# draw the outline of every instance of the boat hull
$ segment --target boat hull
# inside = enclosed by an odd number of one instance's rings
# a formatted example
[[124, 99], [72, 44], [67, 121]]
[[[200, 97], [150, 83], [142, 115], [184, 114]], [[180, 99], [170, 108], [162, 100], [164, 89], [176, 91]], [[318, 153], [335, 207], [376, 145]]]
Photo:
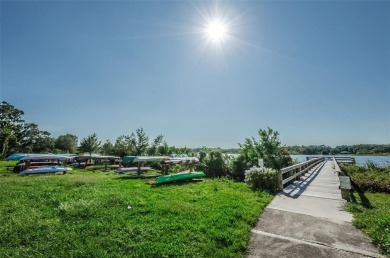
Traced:
[[85, 167], [86, 170], [102, 170], [107, 168], [108, 169], [112, 169], [119, 168], [119, 165], [106, 165], [108, 166], [104, 165], [93, 165]]
[[69, 170], [71, 170], [70, 168], [66, 168], [62, 166], [46, 166], [48, 167], [43, 167], [31, 169], [27, 169], [19, 173], [19, 175], [23, 175], [38, 174], [52, 173], [61, 172], [65, 173]]
[[205, 176], [204, 172], [202, 171], [198, 171], [196, 172], [182, 172], [175, 174], [163, 176], [159, 176], [156, 180], [156, 183], [159, 184], [176, 181], [186, 180], [194, 178], [200, 178]]
[[[121, 173], [132, 172], [138, 171], [138, 167], [127, 167], [125, 168], [118, 168], [116, 171], [116, 173], [121, 174]], [[140, 167], [140, 171], [143, 172], [145, 172], [151, 170], [153, 169], [150, 167]]]

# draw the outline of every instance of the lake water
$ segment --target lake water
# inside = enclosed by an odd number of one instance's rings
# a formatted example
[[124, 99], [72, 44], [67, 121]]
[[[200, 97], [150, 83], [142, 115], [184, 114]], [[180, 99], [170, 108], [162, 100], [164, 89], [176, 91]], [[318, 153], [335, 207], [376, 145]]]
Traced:
[[[368, 162], [372, 162], [377, 165], [382, 167], [389, 166], [390, 166], [390, 156], [356, 156], [344, 155], [340, 155], [343, 157], [351, 157], [355, 158], [356, 164], [360, 166], [365, 166]], [[299, 162], [303, 162], [306, 161], [306, 157], [315, 156], [320, 156], [318, 155], [291, 155], [291, 156], [293, 160], [295, 159], [299, 161]], [[326, 156], [324, 157], [334, 157], [332, 156], [324, 155]]]

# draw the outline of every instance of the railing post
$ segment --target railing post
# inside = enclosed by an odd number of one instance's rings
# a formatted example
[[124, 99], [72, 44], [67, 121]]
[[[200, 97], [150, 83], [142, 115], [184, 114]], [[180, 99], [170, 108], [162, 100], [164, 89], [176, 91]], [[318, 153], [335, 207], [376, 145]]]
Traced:
[[[292, 170], [288, 172], [288, 177], [294, 176], [295, 174], [295, 169]], [[289, 184], [290, 184], [290, 183], [289, 182]]]
[[278, 189], [279, 191], [283, 191], [283, 185], [282, 181], [283, 183], [283, 177], [282, 172], [280, 169], [278, 172]]

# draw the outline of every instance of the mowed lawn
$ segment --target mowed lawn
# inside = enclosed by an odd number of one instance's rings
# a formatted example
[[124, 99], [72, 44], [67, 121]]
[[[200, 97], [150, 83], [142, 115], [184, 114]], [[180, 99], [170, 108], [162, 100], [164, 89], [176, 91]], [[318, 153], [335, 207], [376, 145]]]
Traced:
[[21, 176], [11, 173], [13, 162], [0, 162], [0, 257], [240, 257], [245, 255], [251, 229], [263, 209], [273, 197], [265, 192], [253, 192], [243, 183], [238, 183], [225, 179], [215, 180], [207, 179], [203, 181], [155, 186], [150, 179], [134, 179], [124, 175], [116, 175], [112, 172], [91, 172], [76, 170], [64, 175], [39, 175]]

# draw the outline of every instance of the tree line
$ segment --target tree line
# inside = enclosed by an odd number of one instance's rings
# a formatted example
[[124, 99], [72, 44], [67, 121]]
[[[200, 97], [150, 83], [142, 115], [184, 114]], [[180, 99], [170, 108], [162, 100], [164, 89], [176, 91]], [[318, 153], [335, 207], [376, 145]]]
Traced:
[[27, 122], [23, 119], [24, 111], [23, 111], [4, 101], [0, 103], [0, 144], [1, 142], [0, 157], [3, 159], [12, 154], [17, 153], [67, 153], [71, 154], [78, 153], [93, 153], [97, 152], [106, 155], [114, 155], [122, 157], [130, 155], [169, 155], [175, 153], [190, 153], [190, 148], [178, 148], [170, 145], [164, 140], [163, 135], [159, 135], [149, 142], [149, 138], [143, 128], [139, 128], [134, 132], [127, 135], [122, 135], [118, 137], [114, 143], [107, 140], [103, 143], [95, 133], [81, 139], [79, 144], [79, 138], [73, 134], [66, 134], [56, 137], [52, 137], [50, 133], [44, 130], [40, 130], [37, 124]]
[[24, 121], [22, 117], [25, 112], [4, 101], [0, 103], [0, 135], [1, 149], [0, 158], [4, 158], [15, 153], [97, 153], [105, 155], [113, 155], [121, 157], [127, 156], [152, 155], [159, 155], [186, 154], [190, 156], [197, 156], [201, 162], [197, 168], [204, 171], [208, 177], [218, 177], [227, 176], [238, 180], [243, 181], [245, 177], [245, 170], [253, 166], [258, 165], [258, 159], [263, 159], [265, 166], [269, 168], [278, 169], [291, 165], [292, 161], [287, 148], [281, 144], [278, 132], [270, 128], [258, 130], [258, 140], [254, 137], [245, 139], [244, 144], [239, 144], [238, 155], [234, 156], [224, 154], [222, 149], [211, 149], [204, 147], [199, 149], [179, 148], [169, 145], [164, 139], [163, 135], [159, 135], [155, 138], [151, 140], [142, 127], [127, 135], [120, 135], [113, 144], [107, 139], [103, 144], [95, 133], [81, 139], [79, 145], [78, 136], [71, 134], [65, 134], [53, 138], [49, 132], [40, 130], [36, 124]]
[[390, 144], [360, 144], [356, 145], [342, 145], [334, 147], [334, 148], [329, 146], [323, 145], [298, 146], [291, 146], [287, 147], [289, 152], [296, 155], [334, 155], [343, 154], [366, 155], [390, 155]]

